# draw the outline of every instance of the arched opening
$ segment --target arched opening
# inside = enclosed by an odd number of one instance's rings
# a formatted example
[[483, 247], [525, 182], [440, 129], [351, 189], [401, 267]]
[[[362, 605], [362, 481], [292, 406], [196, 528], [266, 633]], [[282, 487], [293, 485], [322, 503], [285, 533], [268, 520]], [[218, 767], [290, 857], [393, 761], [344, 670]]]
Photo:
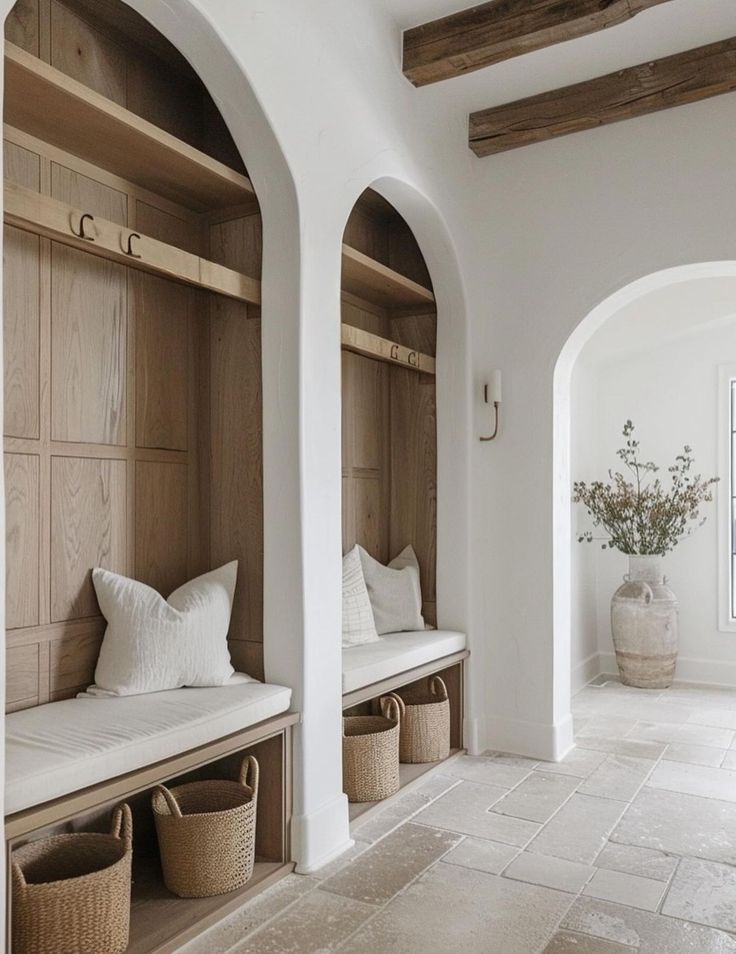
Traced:
[[[592, 476], [573, 472], [583, 466], [580, 453], [574, 460], [575, 430], [582, 427], [579, 402], [575, 402], [574, 383], [580, 360], [597, 361], [593, 385], [578, 376], [578, 389], [589, 405], [594, 389], [602, 403], [591, 413], [595, 427], [605, 428], [609, 465], [614, 465], [617, 433], [608, 417], [629, 408], [624, 417], [636, 418], [638, 412], [649, 433], [638, 435], [669, 458], [687, 443], [695, 448], [698, 470], [709, 476], [724, 469], [715, 450], [718, 410], [723, 401], [718, 386], [718, 363], [735, 359], [733, 325], [736, 264], [728, 261], [681, 266], [657, 272], [633, 282], [602, 302], [578, 325], [561, 352], [554, 373], [554, 676], [556, 719], [569, 722], [570, 692], [602, 672], [616, 672], [610, 649], [603, 591], [612, 587], [611, 573], [622, 570], [613, 553], [601, 555], [609, 558], [595, 597], [591, 597], [589, 581], [582, 578], [584, 564], [591, 573], [590, 554], [578, 560], [575, 552], [574, 515], [570, 501], [572, 479]], [[711, 649], [697, 648], [685, 636], [682, 640], [681, 678], [706, 682], [729, 681], [730, 666], [724, 664], [730, 648], [718, 633], [718, 566], [727, 559], [722, 530], [729, 522], [722, 506], [707, 513], [712, 540], [702, 535], [698, 541], [709, 551], [703, 561], [710, 575], [708, 609]], [[669, 402], [666, 407], [656, 394], [645, 402], [643, 382], [648, 371]], [[703, 371], [697, 383], [699, 401], [688, 401], [688, 380], [698, 366]], [[597, 612], [597, 637], [585, 639], [584, 632]], [[724, 350], [711, 346], [723, 334]], [[655, 363], [659, 350], [665, 357], [664, 367]], [[674, 381], [678, 364], [684, 380]], [[580, 610], [586, 587], [588, 604]], [[587, 434], [590, 443], [593, 429], [589, 420]], [[692, 552], [683, 546], [683, 556]]]
[[[344, 229], [342, 256], [342, 502], [343, 553], [352, 555], [357, 544], [373, 608], [376, 640], [384, 656], [378, 669], [366, 664], [364, 646], [353, 644], [343, 628], [343, 704], [346, 715], [363, 715], [377, 703], [370, 692], [391, 682], [398, 693], [417, 685], [417, 668], [423, 664], [422, 681], [435, 670], [445, 680], [451, 704], [451, 749], [463, 746], [463, 666], [467, 647], [464, 578], [466, 538], [464, 476], [466, 434], [457, 430], [458, 406], [465, 407], [466, 395], [457, 387], [458, 361], [464, 362], [462, 302], [441, 237], [443, 232], [414, 190], [388, 178], [361, 193]], [[409, 621], [384, 613], [371, 578], [379, 564], [403, 571], [408, 565], [417, 570], [422, 594]], [[368, 806], [351, 795], [351, 817], [358, 817]], [[406, 774], [402, 765], [401, 782], [416, 774], [416, 765]], [[454, 481], [445, 481], [451, 464], [456, 463]], [[445, 304], [456, 322], [442, 314]]]

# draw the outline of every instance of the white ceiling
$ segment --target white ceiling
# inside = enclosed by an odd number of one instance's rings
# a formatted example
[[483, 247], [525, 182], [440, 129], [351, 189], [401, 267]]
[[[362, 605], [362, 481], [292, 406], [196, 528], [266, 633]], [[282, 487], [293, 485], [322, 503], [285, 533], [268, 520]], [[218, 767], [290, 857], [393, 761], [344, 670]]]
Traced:
[[[577, 82], [736, 35], [736, 0], [670, 0], [642, 13], [626, 23], [574, 40], [518, 57], [472, 73], [417, 90], [417, 96], [431, 97], [438, 102], [447, 103], [465, 112], [500, 104]], [[400, 30], [472, 6], [471, 2], [452, 0], [373, 0], [382, 4], [396, 21]]]

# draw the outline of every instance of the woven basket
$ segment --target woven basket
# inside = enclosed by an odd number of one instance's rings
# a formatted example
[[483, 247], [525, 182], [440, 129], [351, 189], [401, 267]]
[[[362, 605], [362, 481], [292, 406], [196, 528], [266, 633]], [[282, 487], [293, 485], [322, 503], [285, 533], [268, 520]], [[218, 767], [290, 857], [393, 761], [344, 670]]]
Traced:
[[399, 790], [399, 752], [400, 710], [397, 701], [388, 696], [382, 706], [384, 716], [346, 716], [343, 720], [343, 786], [350, 802], [378, 801], [388, 797]]
[[129, 805], [125, 804], [115, 810], [110, 834], [90, 833], [72, 833], [53, 836], [26, 845], [14, 851], [11, 858], [12, 880], [12, 933], [14, 954], [119, 954], [128, 947], [130, 912], [132, 844], [132, 819]]
[[391, 697], [396, 698], [401, 711], [400, 748], [400, 763], [427, 763], [439, 761], [448, 758], [450, 751], [450, 705], [445, 684], [441, 677], [435, 676], [429, 679], [426, 687], [402, 689], [400, 693], [392, 693]]
[[255, 857], [255, 840], [259, 768], [255, 757], [247, 756], [242, 761], [239, 781], [215, 780], [191, 782], [169, 789], [158, 785], [151, 796], [165, 884], [172, 893], [185, 898], [208, 897], [227, 893], [245, 885], [253, 873]]

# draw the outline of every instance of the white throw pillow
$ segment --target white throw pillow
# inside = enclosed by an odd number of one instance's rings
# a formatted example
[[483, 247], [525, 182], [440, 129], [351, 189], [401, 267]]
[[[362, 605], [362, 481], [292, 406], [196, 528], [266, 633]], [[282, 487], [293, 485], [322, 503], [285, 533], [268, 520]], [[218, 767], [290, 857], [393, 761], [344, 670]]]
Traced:
[[88, 690], [92, 694], [123, 696], [185, 687], [208, 687], [224, 685], [234, 673], [227, 644], [227, 639], [237, 574], [237, 562], [234, 561], [184, 584], [165, 599], [151, 587], [101, 568], [94, 569], [92, 577], [99, 604], [107, 623], [95, 673], [95, 685]]
[[359, 548], [356, 546], [343, 557], [342, 572], [342, 643], [345, 647], [373, 642], [379, 639], [369, 596], [364, 577]]
[[386, 567], [372, 557], [363, 548], [359, 549], [365, 580], [373, 612], [376, 629], [380, 635], [405, 631], [420, 631], [424, 629], [419, 565], [413, 547], [408, 546]]

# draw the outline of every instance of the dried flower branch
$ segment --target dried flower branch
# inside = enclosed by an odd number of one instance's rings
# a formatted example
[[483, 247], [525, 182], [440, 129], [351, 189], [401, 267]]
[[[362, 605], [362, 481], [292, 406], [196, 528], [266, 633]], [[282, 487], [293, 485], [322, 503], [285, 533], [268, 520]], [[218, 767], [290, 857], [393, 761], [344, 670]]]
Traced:
[[[622, 430], [627, 443], [617, 451], [617, 455], [630, 473], [628, 477], [620, 472], [609, 472], [610, 483], [595, 482], [575, 482], [573, 486], [573, 502], [584, 504], [596, 527], [602, 527], [609, 538], [601, 547], [615, 549], [625, 554], [662, 555], [674, 549], [681, 540], [706, 521], [700, 517], [700, 506], [713, 500], [712, 487], [720, 478], [705, 479], [691, 473], [694, 461], [691, 448], [686, 445], [669, 468], [670, 488], [666, 491], [659, 477], [652, 478], [660, 469], [653, 462], [640, 460], [639, 441], [633, 438], [634, 426], [629, 419]], [[578, 536], [578, 542], [592, 542], [594, 538], [590, 530]]]

